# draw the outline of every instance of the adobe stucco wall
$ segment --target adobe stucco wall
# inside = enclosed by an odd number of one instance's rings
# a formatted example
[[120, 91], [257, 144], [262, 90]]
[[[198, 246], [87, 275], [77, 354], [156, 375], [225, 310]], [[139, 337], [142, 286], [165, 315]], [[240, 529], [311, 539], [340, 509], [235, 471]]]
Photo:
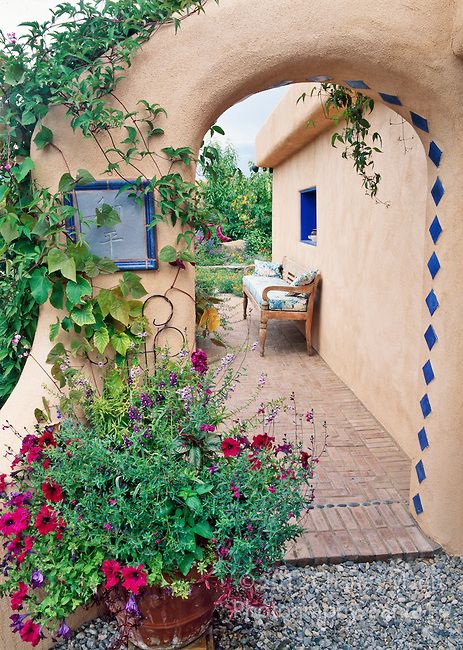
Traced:
[[[322, 282], [314, 326], [314, 346], [333, 369], [357, 395], [395, 438], [411, 458], [416, 450], [415, 423], [410, 407], [420, 389], [421, 339], [416, 335], [422, 320], [423, 261], [425, 238], [426, 194], [427, 179], [425, 154], [422, 143], [413, 128], [390, 109], [378, 103], [370, 121], [383, 138], [383, 154], [375, 156], [382, 179], [378, 198], [391, 203], [388, 208], [365, 195], [360, 179], [353, 169], [352, 163], [341, 158], [342, 148], [334, 149], [331, 145], [331, 135], [335, 129], [329, 128], [302, 149], [273, 168], [273, 259], [277, 261], [287, 256], [307, 268], [314, 267], [321, 269]], [[317, 187], [317, 215], [318, 241], [316, 247], [300, 242], [300, 190]], [[266, 143], [274, 141], [271, 123], [287, 124], [286, 114], [290, 109], [302, 115], [308, 113], [308, 108], [296, 107], [295, 96], [307, 89], [305, 85], [296, 85], [285, 97], [259, 135], [258, 140], [264, 152]], [[258, 150], [258, 162], [271, 166], [279, 156], [276, 151], [266, 157]], [[403, 137], [409, 150], [405, 155]]]
[[[401, 97], [400, 113], [410, 120], [410, 109], [427, 118], [430, 133], [420, 132], [426, 151], [432, 138], [444, 152], [439, 169], [427, 158], [427, 178], [425, 234], [421, 271], [421, 317], [416, 334], [421, 353], [417, 371], [430, 358], [437, 378], [428, 388], [422, 380], [408, 407], [415, 437], [424, 422], [419, 402], [426, 392], [433, 409], [425, 421], [430, 447], [421, 451], [415, 438], [414, 461], [423, 460], [427, 477], [419, 486], [415, 472], [411, 477], [411, 495], [419, 495], [423, 510], [419, 517], [420, 526], [451, 552], [463, 554], [463, 483], [460, 476], [463, 465], [463, 401], [460, 395], [463, 377], [463, 257], [460, 252], [463, 239], [463, 156], [463, 103], [463, 62], [457, 55], [463, 56], [462, 16], [455, 13], [460, 3], [453, 0], [387, 0], [339, 0], [334, 4], [321, 0], [222, 0], [219, 5], [207, 1], [205, 14], [186, 20], [176, 37], [172, 28], [162, 28], [137, 56], [118, 89], [119, 97], [132, 109], [140, 98], [162, 104], [168, 112], [162, 146], [190, 146], [197, 150], [206, 131], [229, 106], [251, 94], [284, 82], [301, 82], [314, 75], [328, 75], [337, 80], [365, 80], [377, 100], [377, 90]], [[18, 385], [1, 414], [2, 423], [7, 417], [20, 429], [33, 423], [33, 409], [40, 400], [42, 376], [30, 359]], [[55, 143], [63, 149], [73, 171], [81, 165], [100, 178], [104, 164], [92, 143], [72, 134], [64, 124], [62, 114], [57, 108], [46, 118], [56, 132]], [[55, 185], [64, 167], [57, 155], [47, 151], [35, 153], [39, 182]], [[175, 325], [193, 332], [194, 308], [181, 293], [173, 296]], [[437, 212], [430, 191], [439, 176], [446, 191], [437, 209], [444, 231], [435, 244], [426, 232]], [[143, 278], [150, 294], [165, 290], [172, 278], [172, 268], [165, 266]], [[54, 314], [43, 308], [33, 352], [38, 359], [46, 357], [48, 324]], [[4, 609], [0, 638], [0, 646], [13, 650], [25, 648], [9, 631], [8, 615]], [[424, 306], [424, 298], [433, 287], [441, 304], [432, 318]], [[442, 268], [432, 281], [425, 265], [433, 252], [437, 254]], [[431, 323], [439, 338], [430, 352], [423, 335]], [[183, 276], [181, 287], [191, 292], [195, 280], [192, 273]], [[173, 239], [175, 232], [163, 231], [160, 245]]]

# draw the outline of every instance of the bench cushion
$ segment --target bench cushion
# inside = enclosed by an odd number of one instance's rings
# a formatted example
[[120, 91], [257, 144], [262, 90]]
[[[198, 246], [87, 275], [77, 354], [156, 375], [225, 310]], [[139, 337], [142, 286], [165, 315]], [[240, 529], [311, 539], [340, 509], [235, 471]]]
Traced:
[[273, 262], [255, 259], [254, 262], [255, 269], [254, 271], [254, 275], [265, 277], [275, 277], [282, 278], [281, 265]]
[[[307, 311], [308, 297], [303, 295], [291, 295], [283, 290], [281, 291], [272, 291], [268, 293], [269, 310], [282, 311], [293, 311], [302, 312]], [[243, 277], [243, 284], [252, 296], [259, 306], [263, 306], [262, 292], [268, 286], [276, 285], [284, 287], [290, 285], [282, 279], [275, 277], [270, 278], [253, 275], [248, 275]]]

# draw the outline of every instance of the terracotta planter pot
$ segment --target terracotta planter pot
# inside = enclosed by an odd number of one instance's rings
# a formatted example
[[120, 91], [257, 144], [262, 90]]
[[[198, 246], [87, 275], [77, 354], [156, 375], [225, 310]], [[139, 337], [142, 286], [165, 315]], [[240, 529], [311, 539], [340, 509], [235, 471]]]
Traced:
[[214, 587], [208, 588], [203, 582], [193, 584], [189, 598], [185, 599], [169, 595], [164, 589], [156, 588], [147, 588], [137, 603], [143, 617], [139, 626], [130, 631], [129, 639], [134, 646], [143, 650], [159, 649], [166, 650], [175, 650], [186, 646], [202, 636], [210, 626], [214, 610], [214, 605], [217, 595]]

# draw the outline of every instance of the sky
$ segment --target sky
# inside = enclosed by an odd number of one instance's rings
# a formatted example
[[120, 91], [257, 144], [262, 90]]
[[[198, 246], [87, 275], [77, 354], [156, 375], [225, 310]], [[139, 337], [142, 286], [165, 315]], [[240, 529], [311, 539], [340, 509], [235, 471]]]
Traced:
[[[248, 161], [255, 162], [255, 136], [274, 108], [288, 89], [283, 87], [270, 90], [254, 95], [232, 107], [219, 118], [218, 123], [224, 130], [226, 135], [219, 138], [218, 142], [225, 143], [229, 142], [234, 145], [238, 153], [239, 166], [244, 172], [248, 172]], [[16, 26], [21, 22], [36, 20], [41, 21], [47, 18], [48, 10], [59, 4], [59, 0], [0, 0], [0, 28], [5, 32], [19, 31]]]

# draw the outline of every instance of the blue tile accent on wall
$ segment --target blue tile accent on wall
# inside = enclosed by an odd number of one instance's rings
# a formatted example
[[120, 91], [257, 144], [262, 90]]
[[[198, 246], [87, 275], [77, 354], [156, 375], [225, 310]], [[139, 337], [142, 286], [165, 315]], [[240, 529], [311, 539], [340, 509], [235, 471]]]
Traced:
[[425, 428], [423, 427], [418, 434], [418, 438], [421, 450], [423, 451], [430, 446], [429, 445], [429, 444]]
[[439, 220], [437, 214], [429, 227], [429, 231], [434, 244], [436, 244], [442, 232], [442, 228]]
[[428, 262], [428, 268], [432, 278], [434, 279], [439, 271], [441, 267], [440, 268], [440, 263], [436, 253], [434, 252], [433, 252]]
[[435, 378], [435, 375], [433, 370], [432, 365], [430, 360], [428, 360], [422, 369], [425, 381], [427, 385]]
[[443, 153], [434, 141], [431, 141], [429, 149], [429, 157], [434, 164], [438, 167], [439, 167]]
[[333, 78], [330, 76], [322, 75], [318, 75], [316, 76], [309, 77], [308, 76], [307, 81], [318, 83], [330, 81]]
[[410, 113], [412, 121], [413, 124], [418, 128], [428, 133], [429, 132], [429, 128], [427, 120], [423, 117], [411, 111]]
[[423, 462], [421, 459], [416, 465], [415, 468], [419, 483], [421, 483], [426, 479], [426, 475]]
[[421, 408], [424, 418], [426, 418], [430, 415], [432, 411], [428, 395], [426, 393], [420, 401], [420, 404]]
[[416, 514], [419, 515], [423, 513], [423, 508], [420, 496], [421, 495], [417, 494], [413, 497], [413, 502]]
[[438, 338], [432, 325], [430, 325], [426, 331], [424, 335], [424, 337], [428, 346], [429, 350], [431, 350], [434, 346], [438, 339]]
[[379, 94], [384, 101], [390, 104], [401, 106], [403, 104], [398, 96], [385, 93], [379, 92]]
[[364, 81], [360, 80], [346, 80], [346, 82], [351, 88], [358, 89], [368, 89], [370, 88]]
[[445, 192], [444, 188], [441, 181], [439, 177], [436, 180], [431, 192], [433, 198], [436, 206], [439, 204]]
[[428, 307], [431, 316], [433, 315], [439, 306], [439, 302], [435, 293], [433, 289], [432, 289], [426, 298], [426, 303]]

